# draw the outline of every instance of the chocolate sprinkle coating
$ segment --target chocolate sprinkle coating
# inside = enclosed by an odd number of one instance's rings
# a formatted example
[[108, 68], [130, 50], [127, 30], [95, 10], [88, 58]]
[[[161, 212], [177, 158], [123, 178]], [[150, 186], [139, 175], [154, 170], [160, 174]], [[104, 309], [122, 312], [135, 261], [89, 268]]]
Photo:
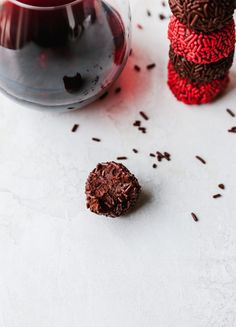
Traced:
[[178, 100], [190, 105], [196, 104], [200, 105], [201, 104], [209, 103], [213, 101], [224, 91], [227, 86], [229, 82], [229, 73], [226, 74], [223, 79], [218, 79], [213, 81], [209, 83], [201, 83], [189, 81], [188, 79], [180, 77], [175, 71], [173, 66], [171, 62], [169, 62], [168, 67], [168, 84], [172, 92]]
[[114, 218], [125, 214], [133, 207], [134, 207], [141, 191], [141, 188], [135, 176], [122, 164], [114, 162], [99, 163], [96, 168], [90, 173], [86, 183], [86, 191], [87, 207], [93, 212], [99, 215], [108, 216]]
[[217, 62], [215, 62], [208, 64], [196, 64], [187, 60], [182, 56], [175, 53], [173, 49], [170, 46], [169, 56], [175, 70], [181, 77], [189, 79], [190, 81], [197, 82], [208, 83], [214, 80], [218, 79], [222, 79], [231, 67], [233, 63], [234, 55], [234, 51], [226, 58], [221, 59]]
[[173, 14], [177, 17], [179, 21], [186, 25], [193, 30], [202, 32], [207, 33], [218, 30], [222, 29], [232, 18], [234, 12], [235, 4], [233, 0], [169, 0], [169, 4]]

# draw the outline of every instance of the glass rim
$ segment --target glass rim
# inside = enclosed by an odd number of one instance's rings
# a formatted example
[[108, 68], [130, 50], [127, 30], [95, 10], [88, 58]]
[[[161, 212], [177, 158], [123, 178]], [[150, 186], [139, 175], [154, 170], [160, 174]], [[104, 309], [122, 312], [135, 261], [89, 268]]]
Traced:
[[59, 5], [57, 7], [57, 5], [45, 7], [46, 6], [39, 6], [29, 5], [18, 0], [8, 0], [14, 4], [18, 5], [20, 7], [33, 10], [49, 11], [57, 9], [64, 8], [70, 6], [72, 6], [80, 2], [82, 2], [82, 0], [73, 0], [70, 2], [65, 4]]

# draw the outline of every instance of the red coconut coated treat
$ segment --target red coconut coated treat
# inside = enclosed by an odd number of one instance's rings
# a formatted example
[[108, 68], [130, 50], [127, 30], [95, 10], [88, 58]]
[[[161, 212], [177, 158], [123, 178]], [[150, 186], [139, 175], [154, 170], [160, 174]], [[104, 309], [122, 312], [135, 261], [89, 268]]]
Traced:
[[207, 34], [201, 32], [197, 32], [190, 29], [179, 21], [175, 16], [172, 16], [170, 22], [168, 32], [168, 37], [171, 43], [171, 46], [175, 53], [182, 56], [189, 61], [198, 64], [206, 64], [219, 61], [224, 58], [227, 58], [234, 49], [235, 41], [235, 24], [233, 19], [222, 29], [220, 31], [214, 32]]
[[176, 72], [171, 62], [169, 62], [168, 67], [168, 84], [172, 92], [178, 100], [186, 104], [191, 105], [196, 105], [209, 103], [213, 101], [227, 86], [229, 82], [229, 75], [228, 73], [221, 79], [214, 80], [209, 83], [202, 83], [192, 82], [187, 79], [180, 77]]

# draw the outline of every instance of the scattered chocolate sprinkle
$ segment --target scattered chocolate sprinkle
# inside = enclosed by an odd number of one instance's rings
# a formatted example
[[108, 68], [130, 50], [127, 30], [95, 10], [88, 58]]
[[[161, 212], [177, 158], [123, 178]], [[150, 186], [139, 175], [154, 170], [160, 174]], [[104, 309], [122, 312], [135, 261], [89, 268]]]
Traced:
[[161, 152], [157, 151], [156, 153], [157, 155], [157, 159], [159, 162], [163, 161], [161, 160], [165, 158], [165, 157]]
[[156, 152], [157, 160], [160, 162], [164, 159], [168, 160], [166, 161], [171, 161], [171, 154], [167, 153], [169, 152], [164, 152], [164, 154], [159, 151]]
[[147, 14], [150, 18], [151, 14], [151, 11], [149, 10], [147, 10]]
[[151, 152], [149, 156], [152, 157], [156, 157], [156, 155], [152, 153]]
[[162, 2], [162, 6], [165, 7], [166, 5], [166, 4], [163, 0]]
[[212, 196], [214, 197], [212, 198], [216, 199], [222, 197], [222, 195], [221, 194], [217, 194]]
[[92, 140], [96, 142], [101, 142], [101, 139], [97, 138], [94, 138], [93, 136]]
[[141, 125], [141, 121], [137, 120], [133, 123], [133, 126], [138, 127], [142, 126]]
[[117, 157], [117, 160], [121, 160], [119, 161], [123, 160], [127, 160], [128, 158], [124, 156], [119, 156], [121, 157]]
[[154, 63], [147, 65], [147, 70], [151, 70], [155, 68], [156, 66], [156, 64]]
[[157, 164], [153, 164], [152, 168], [153, 167], [155, 170], [157, 168]]
[[74, 133], [75, 132], [76, 132], [79, 127], [79, 125], [77, 124], [75, 124], [72, 129], [71, 131]]
[[122, 87], [117, 87], [115, 90], [116, 95], [117, 94], [120, 93], [122, 89], [120, 88]]
[[98, 99], [102, 100], [106, 98], [108, 96], [109, 92], [107, 91]]
[[167, 161], [171, 161], [171, 156], [168, 152], [164, 152], [164, 156]]
[[133, 149], [133, 152], [137, 154], [138, 152], [138, 150], [137, 149]]
[[139, 127], [139, 130], [144, 134], [146, 134], [146, 128], [144, 127]]
[[146, 115], [147, 114], [142, 111], [140, 111], [140, 115], [141, 115], [143, 119], [148, 120], [149, 120], [149, 117]]
[[73, 107], [68, 107], [67, 110], [73, 110], [75, 108]]
[[230, 115], [233, 117], [235, 117], [235, 113], [230, 109], [226, 109], [226, 110], [229, 114]]
[[199, 220], [196, 214], [195, 213], [191, 213], [191, 215], [194, 221], [196, 222], [200, 221]]
[[225, 190], [225, 185], [223, 184], [219, 184], [218, 187], [223, 190]]
[[141, 70], [141, 68], [137, 65], [135, 65], [134, 68], [135, 71], [140, 72]]
[[196, 156], [196, 160], [197, 158], [201, 163], [206, 164], [206, 161], [202, 158], [200, 156]]
[[230, 133], [236, 133], [236, 127], [232, 127], [232, 128], [227, 131]]
[[137, 24], [137, 27], [142, 30], [143, 28], [144, 27], [140, 24]]
[[113, 162], [109, 162], [98, 164], [97, 166], [90, 174], [87, 180], [85, 189], [86, 195], [87, 208], [99, 215], [103, 215], [114, 218], [126, 214], [131, 208], [135, 206], [141, 191], [141, 188], [135, 176], [122, 164]]
[[167, 19], [165, 18], [167, 17], [163, 14], [159, 14], [160, 21], [161, 20]]

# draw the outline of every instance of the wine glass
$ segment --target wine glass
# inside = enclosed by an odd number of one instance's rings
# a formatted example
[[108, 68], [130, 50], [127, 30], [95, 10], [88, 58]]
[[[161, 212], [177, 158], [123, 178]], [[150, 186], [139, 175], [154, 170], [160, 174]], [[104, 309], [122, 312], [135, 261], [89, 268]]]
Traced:
[[57, 110], [74, 110], [80, 108], [102, 96], [118, 77], [125, 65], [130, 51], [130, 9], [128, 0], [0, 0], [0, 89], [19, 100], [23, 100], [33, 106]]

